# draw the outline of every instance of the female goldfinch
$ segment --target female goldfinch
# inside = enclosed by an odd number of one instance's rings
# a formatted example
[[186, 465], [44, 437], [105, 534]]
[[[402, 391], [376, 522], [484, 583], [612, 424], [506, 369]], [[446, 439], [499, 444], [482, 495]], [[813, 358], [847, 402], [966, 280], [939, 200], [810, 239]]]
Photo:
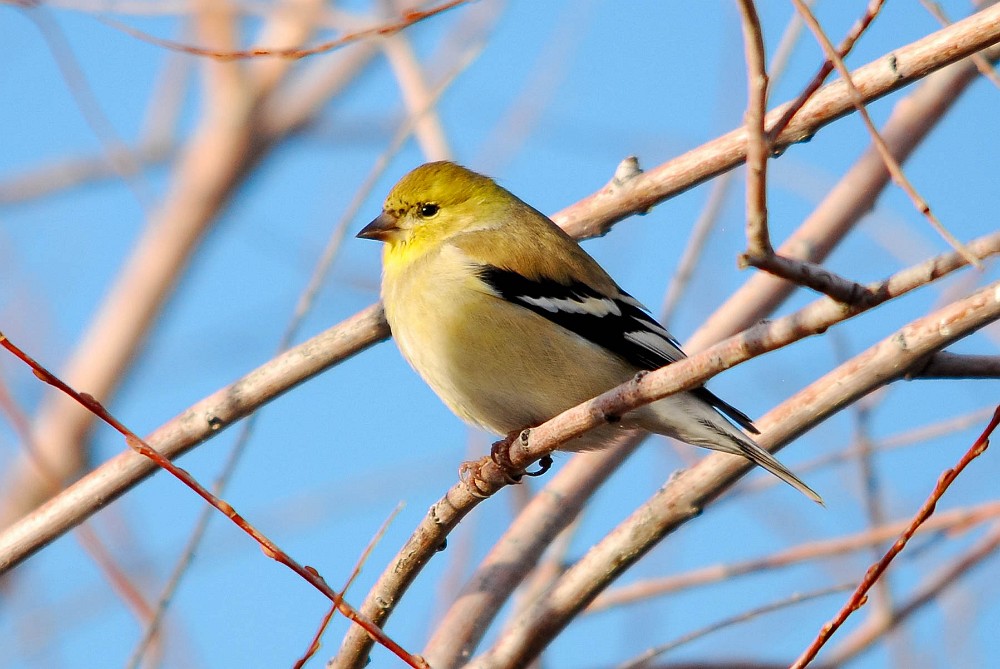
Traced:
[[[388, 322], [403, 356], [454, 413], [466, 421], [503, 436], [539, 424], [632, 378], [639, 371], [656, 369], [685, 357], [676, 340], [632, 297], [621, 289], [589, 254], [550, 219], [486, 177], [449, 162], [433, 162], [417, 168], [402, 178], [388, 195], [381, 214], [357, 235], [386, 242], [381, 293]], [[701, 387], [657, 401], [627, 414], [619, 424], [598, 428], [563, 446], [567, 451], [596, 448], [607, 442], [613, 430], [641, 428], [696, 445], [746, 457], [816, 501], [822, 499], [791, 472], [721, 415], [757, 434], [749, 417]]]

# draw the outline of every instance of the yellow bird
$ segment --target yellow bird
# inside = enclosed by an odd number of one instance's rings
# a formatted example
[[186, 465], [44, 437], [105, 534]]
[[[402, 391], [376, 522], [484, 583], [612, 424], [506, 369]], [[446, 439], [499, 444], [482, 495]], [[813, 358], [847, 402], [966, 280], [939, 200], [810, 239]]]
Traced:
[[[539, 424], [632, 378], [639, 371], [656, 369], [686, 357], [678, 343], [637, 300], [622, 290], [596, 261], [551, 220], [489, 178], [447, 161], [424, 164], [403, 177], [391, 190], [378, 217], [359, 232], [359, 237], [385, 242], [381, 293], [388, 322], [402, 355], [453, 412], [466, 421], [500, 435], [510, 435]], [[594, 449], [606, 444], [615, 429], [642, 429], [680, 439], [688, 443], [746, 457], [820, 504], [822, 498], [725, 417], [752, 433], [758, 433], [749, 417], [701, 386], [657, 401], [626, 414], [619, 424], [599, 427], [563, 445], [564, 450]]]

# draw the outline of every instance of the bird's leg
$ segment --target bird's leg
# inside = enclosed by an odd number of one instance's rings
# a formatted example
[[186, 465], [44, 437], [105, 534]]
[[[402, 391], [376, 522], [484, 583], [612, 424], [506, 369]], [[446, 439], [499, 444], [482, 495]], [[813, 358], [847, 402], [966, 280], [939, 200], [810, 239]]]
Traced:
[[528, 445], [529, 430], [525, 430], [512, 432], [503, 439], [492, 444], [490, 456], [481, 458], [480, 460], [463, 462], [459, 469], [460, 479], [470, 494], [477, 498], [484, 499], [494, 492], [483, 475], [482, 470], [483, 466], [492, 461], [498, 468], [507, 484], [518, 484], [525, 475], [533, 477], [539, 476], [547, 472], [551, 467], [553, 463], [551, 456], [546, 455], [538, 460], [539, 469], [532, 471], [526, 471], [515, 466], [510, 457], [510, 448], [515, 439], [519, 439], [524, 447]]

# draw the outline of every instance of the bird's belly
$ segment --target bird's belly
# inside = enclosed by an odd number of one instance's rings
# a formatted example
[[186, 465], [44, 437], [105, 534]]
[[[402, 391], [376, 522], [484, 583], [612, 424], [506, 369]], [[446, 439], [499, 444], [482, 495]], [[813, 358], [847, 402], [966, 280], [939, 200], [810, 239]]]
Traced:
[[[632, 372], [625, 364], [600, 354], [590, 343], [559, 327], [549, 336], [540, 336], [537, 327], [547, 332], [553, 329], [544, 318], [500, 298], [484, 312], [479, 294], [467, 304], [438, 304], [434, 295], [421, 295], [395, 301], [397, 308], [387, 314], [393, 334], [404, 357], [451, 409], [464, 420], [501, 435], [538, 424], [628, 379]], [[593, 447], [567, 444], [569, 448]]]

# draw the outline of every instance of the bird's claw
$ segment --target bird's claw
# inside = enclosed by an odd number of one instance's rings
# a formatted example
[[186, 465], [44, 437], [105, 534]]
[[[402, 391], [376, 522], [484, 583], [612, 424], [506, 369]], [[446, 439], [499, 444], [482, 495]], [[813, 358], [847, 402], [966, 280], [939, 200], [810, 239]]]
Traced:
[[478, 460], [472, 461], [466, 461], [461, 464], [459, 468], [459, 472], [460, 480], [465, 486], [470, 495], [479, 499], [487, 499], [490, 495], [489, 487], [482, 474], [482, 468], [489, 460], [485, 457]]
[[552, 457], [550, 455], [546, 455], [538, 460], [538, 470], [534, 471], [524, 471], [524, 475], [531, 477], [537, 477], [543, 475], [552, 467], [553, 463]]
[[491, 447], [490, 459], [494, 462], [501, 471], [507, 484], [515, 484], [520, 482], [523, 474], [523, 470], [518, 469], [513, 463], [510, 457], [510, 448], [518, 433], [511, 433], [501, 440], [494, 442]]
[[547, 472], [552, 467], [552, 459], [548, 454], [538, 461], [539, 469], [535, 471], [529, 471], [515, 467], [510, 457], [510, 449], [515, 439], [519, 439], [524, 447], [528, 445], [529, 430], [525, 429], [517, 432], [512, 432], [503, 439], [492, 444], [490, 458], [502, 472], [506, 482], [510, 484], [520, 483], [523, 476], [537, 477]]

